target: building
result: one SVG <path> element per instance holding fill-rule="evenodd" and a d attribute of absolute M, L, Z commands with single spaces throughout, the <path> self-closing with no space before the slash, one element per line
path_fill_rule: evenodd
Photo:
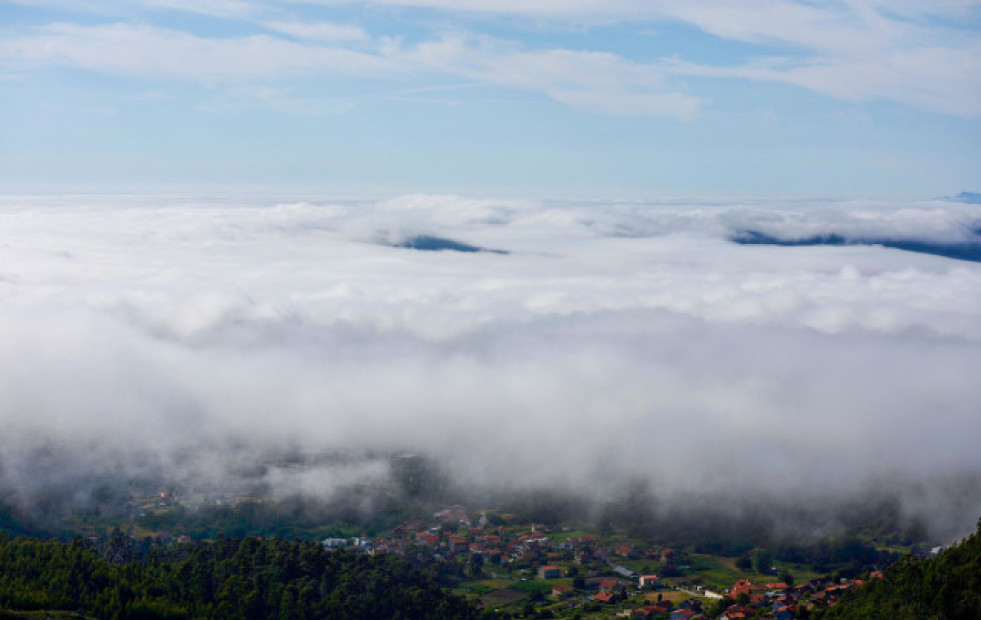
<path fill-rule="evenodd" d="M 656 575 L 644 575 L 639 577 L 639 588 L 650 587 L 657 587 L 660 583 L 660 578 Z"/>

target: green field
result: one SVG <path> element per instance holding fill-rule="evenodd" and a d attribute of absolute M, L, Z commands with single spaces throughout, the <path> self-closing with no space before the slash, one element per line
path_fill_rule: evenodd
<path fill-rule="evenodd" d="M 512 589 L 501 589 L 489 593 L 481 597 L 480 600 L 485 609 L 494 609 L 506 606 L 512 604 L 525 598 L 527 593 Z"/>
<path fill-rule="evenodd" d="M 558 545 L 572 537 L 580 537 L 585 535 L 592 534 L 592 532 L 581 530 L 572 530 L 574 531 L 562 532 L 551 532 L 547 535 Z"/>
<path fill-rule="evenodd" d="M 720 592 L 729 587 L 742 578 L 756 584 L 772 583 L 779 580 L 779 575 L 785 572 L 790 573 L 794 578 L 796 583 L 801 583 L 819 576 L 818 573 L 793 567 L 780 562 L 776 563 L 777 574 L 762 574 L 755 572 L 745 572 L 735 567 L 735 559 L 708 555 L 698 555 L 692 554 L 690 558 L 690 568 L 685 575 L 689 580 L 699 579 L 708 589 Z"/>
<path fill-rule="evenodd" d="M 564 585 L 571 585 L 571 580 L 556 579 L 547 581 L 523 581 L 510 584 L 512 589 L 528 593 L 538 592 L 544 595 L 550 594 L 554 585 L 562 583 Z"/>

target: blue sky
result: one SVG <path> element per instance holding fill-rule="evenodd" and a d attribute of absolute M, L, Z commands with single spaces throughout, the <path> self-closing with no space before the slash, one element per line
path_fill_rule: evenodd
<path fill-rule="evenodd" d="M 258 191 L 377 195 L 423 191 L 500 195 L 585 196 L 770 195 L 928 197 L 981 188 L 981 3 L 968 0 L 859 0 L 832 2 L 685 0 L 262 0 L 0 0 L 0 184 L 9 191 L 60 192 Z"/>

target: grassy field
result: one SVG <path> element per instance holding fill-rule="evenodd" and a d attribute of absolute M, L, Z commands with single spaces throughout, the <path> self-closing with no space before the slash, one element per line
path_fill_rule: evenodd
<path fill-rule="evenodd" d="M 484 595 L 480 599 L 485 609 L 493 609 L 503 607 L 524 599 L 527 593 L 512 589 L 499 589 Z"/>
<path fill-rule="evenodd" d="M 553 586 L 558 584 L 571 585 L 571 580 L 556 579 L 545 582 L 543 581 L 522 581 L 511 584 L 510 588 L 516 590 L 529 593 L 539 592 L 546 596 L 551 593 Z"/>
<path fill-rule="evenodd" d="M 556 544 L 560 544 L 568 539 L 572 537 L 580 537 L 584 535 L 590 534 L 590 532 L 579 530 L 572 530 L 574 531 L 562 532 L 550 532 L 548 535 Z"/>
<path fill-rule="evenodd" d="M 676 604 L 689 599 L 694 598 L 692 595 L 678 591 L 665 590 L 660 592 L 651 592 L 644 595 L 644 598 L 649 601 L 656 602 L 660 599 L 657 598 L 661 595 L 661 600 L 666 601 L 670 601 Z"/>
<path fill-rule="evenodd" d="M 743 579 L 750 581 L 755 584 L 761 584 L 777 582 L 781 573 L 788 572 L 794 577 L 796 583 L 802 583 L 819 576 L 815 573 L 778 562 L 775 567 L 777 569 L 776 574 L 761 574 L 754 571 L 750 572 L 745 572 L 735 567 L 735 558 L 706 555 L 696 555 L 691 555 L 690 570 L 686 575 L 689 580 L 698 579 L 702 581 L 707 588 L 721 593 L 724 589 L 729 588 L 738 580 Z"/>
<path fill-rule="evenodd" d="M 496 589 L 476 582 L 465 582 L 450 590 L 455 594 L 464 596 L 468 594 L 486 595 L 494 591 Z"/>

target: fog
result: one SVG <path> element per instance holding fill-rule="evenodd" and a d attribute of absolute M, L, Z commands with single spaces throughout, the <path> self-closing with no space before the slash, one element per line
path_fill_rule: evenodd
<path fill-rule="evenodd" d="M 882 492 L 896 498 L 905 519 L 926 521 L 938 537 L 971 531 L 981 512 L 981 264 L 874 244 L 876 239 L 975 248 L 981 244 L 979 207 L 945 200 L 902 203 L 813 201 L 558 202 L 414 195 L 379 201 L 332 201 L 328 199 L 46 196 L 0 198 L 0 489 L 27 511 L 96 503 L 118 491 L 119 480 L 139 478 L 218 488 L 255 483 L 274 497 L 304 495 L 327 502 L 342 488 L 388 484 L 391 455 L 418 453 L 433 459 L 456 487 L 471 493 L 564 491 L 601 504 L 637 483 L 655 498 L 659 509 L 752 502 L 821 510 Z M 835 234 L 856 244 L 828 246 L 739 245 L 732 240 L 747 229 L 787 241 Z"/>

